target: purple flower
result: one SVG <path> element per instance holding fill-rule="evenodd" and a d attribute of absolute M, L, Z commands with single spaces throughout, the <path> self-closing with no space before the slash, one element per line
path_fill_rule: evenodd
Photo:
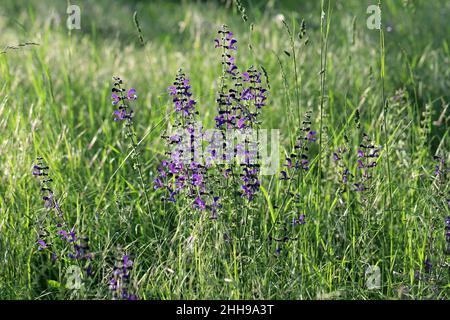
<path fill-rule="evenodd" d="M 316 137 L 316 132 L 314 131 L 309 131 L 307 135 L 307 140 L 315 142 L 313 141 L 316 141 L 315 135 Z"/>
<path fill-rule="evenodd" d="M 175 190 L 174 192 L 170 187 L 167 187 L 167 191 L 169 192 L 169 196 L 168 201 L 171 202 L 176 203 L 176 200 L 175 195 L 177 194 Z"/>
<path fill-rule="evenodd" d="M 243 79 L 241 80 L 244 82 L 250 82 L 250 76 L 248 72 L 243 72 L 242 75 Z"/>
<path fill-rule="evenodd" d="M 48 248 L 48 247 L 45 241 L 40 239 L 36 241 L 38 242 L 37 243 L 39 247 L 38 246 L 38 250 L 42 250 Z"/>
<path fill-rule="evenodd" d="M 48 195 L 43 196 L 42 198 L 44 201 L 44 207 L 48 209 L 51 209 L 56 207 L 56 200 L 54 199 L 54 195 L 52 191 L 50 191 L 49 190 Z"/>
<path fill-rule="evenodd" d="M 121 259 L 117 261 L 113 269 L 112 275 L 109 282 L 109 287 L 112 292 L 114 299 L 131 300 L 136 300 L 138 299 L 136 295 L 131 293 L 129 289 L 130 281 L 130 272 L 133 266 L 133 262 L 128 255 L 124 255 Z"/>
<path fill-rule="evenodd" d="M 180 69 L 173 86 L 172 84 L 168 89 L 169 95 L 173 97 L 174 107 L 175 111 L 179 112 L 183 118 L 189 118 L 193 116 L 195 112 L 195 107 L 196 101 L 189 98 L 193 95 L 190 91 L 191 87 L 189 83 L 189 79 L 186 78 L 184 72 L 183 74 Z"/>
<path fill-rule="evenodd" d="M 200 186 L 202 184 L 203 178 L 202 174 L 195 172 L 192 176 L 192 184 L 195 186 Z"/>
<path fill-rule="evenodd" d="M 137 99 L 136 90 L 133 88 L 132 88 L 128 90 L 127 95 L 127 99 L 130 100 L 135 100 Z"/>
<path fill-rule="evenodd" d="M 362 161 L 360 160 L 358 160 L 357 163 L 357 168 L 360 169 L 364 168 L 365 167 Z"/>
<path fill-rule="evenodd" d="M 291 158 L 286 158 L 287 164 L 285 166 L 290 169 L 293 167 L 292 160 Z"/>
<path fill-rule="evenodd" d="M 242 196 L 247 198 L 249 201 L 253 200 L 254 196 L 259 189 L 260 185 L 260 182 L 258 178 L 259 170 L 257 167 L 252 168 L 251 166 L 245 166 L 243 169 L 243 174 L 241 174 L 241 178 L 243 182 L 241 186 L 242 190 L 243 191 Z"/>
<path fill-rule="evenodd" d="M 361 150 L 358 150 L 357 153 L 358 153 L 358 157 L 363 158 L 365 157 L 365 153 Z"/>
<path fill-rule="evenodd" d="M 111 89 L 112 93 L 111 97 L 113 106 L 119 105 L 118 109 L 114 111 L 113 116 L 114 114 L 114 121 L 123 120 L 127 119 L 131 124 L 132 120 L 133 109 L 132 111 L 127 101 L 133 101 L 137 99 L 136 91 L 134 88 L 130 88 L 127 92 L 125 97 L 124 93 L 127 89 L 122 88 L 123 82 L 119 77 L 113 77 L 114 81 L 113 89 Z"/>
<path fill-rule="evenodd" d="M 245 126 L 246 117 L 242 117 L 244 118 L 239 119 L 237 126 L 239 129 L 243 129 Z"/>
<path fill-rule="evenodd" d="M 309 161 L 305 159 L 302 159 L 301 161 L 301 165 L 302 169 L 304 169 L 306 171 L 310 170 L 309 169 Z"/>
<path fill-rule="evenodd" d="M 176 87 L 172 85 L 173 86 L 169 86 L 168 89 L 169 95 L 173 96 L 177 95 L 177 91 Z"/>
<path fill-rule="evenodd" d="M 306 223 L 305 218 L 305 214 L 301 214 L 299 217 L 298 222 L 301 226 L 302 225 Z"/>
<path fill-rule="evenodd" d="M 206 206 L 204 201 L 198 196 L 195 200 L 194 203 L 194 208 L 196 208 L 202 210 L 206 209 Z"/>
<path fill-rule="evenodd" d="M 233 171 L 229 168 L 227 168 L 224 172 L 224 176 L 225 178 L 229 178 L 230 177 L 230 173 Z"/>
<path fill-rule="evenodd" d="M 374 149 L 370 155 L 368 156 L 371 157 L 379 157 L 379 149 Z"/>
<path fill-rule="evenodd" d="M 157 189 L 164 188 L 164 184 L 162 180 L 160 179 L 162 178 L 156 178 L 154 181 L 154 187 L 155 191 Z"/>
<path fill-rule="evenodd" d="M 113 105 L 117 105 L 120 101 L 121 100 L 119 96 L 115 93 L 114 92 L 111 96 L 112 102 Z"/>
<path fill-rule="evenodd" d="M 32 175 L 37 176 L 38 176 L 42 175 L 42 170 L 39 166 L 35 165 L 33 166 Z"/>
<path fill-rule="evenodd" d="M 126 119 L 127 115 L 125 110 L 123 109 L 117 109 L 119 110 L 115 110 L 113 114 L 114 116 L 114 121 L 117 121 Z"/>
<path fill-rule="evenodd" d="M 251 100 L 255 99 L 256 96 L 254 94 L 251 89 L 252 88 L 248 88 L 244 90 L 241 95 L 241 99 L 244 100 Z"/>

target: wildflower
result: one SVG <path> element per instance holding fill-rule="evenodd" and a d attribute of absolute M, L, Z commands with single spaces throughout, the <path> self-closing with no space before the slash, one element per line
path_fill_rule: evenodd
<path fill-rule="evenodd" d="M 115 110 L 113 114 L 114 116 L 114 121 L 117 121 L 126 119 L 126 114 L 125 110 L 121 109 L 119 110 Z"/>
<path fill-rule="evenodd" d="M 363 192 L 370 189 L 370 182 L 372 177 L 370 173 L 372 168 L 376 167 L 377 162 L 370 159 L 379 157 L 379 148 L 375 150 L 375 147 L 372 143 L 368 135 L 364 133 L 363 136 L 363 141 L 360 145 L 360 149 L 357 150 L 357 154 L 359 159 L 357 161 L 357 167 L 362 173 L 360 178 L 358 182 L 354 184 L 354 191 L 359 192 Z"/>
<path fill-rule="evenodd" d="M 138 300 L 137 296 L 129 292 L 130 278 L 130 273 L 133 266 L 133 262 L 128 255 L 124 255 L 121 259 L 117 261 L 113 269 L 113 272 L 109 283 L 109 287 L 112 292 L 114 299 L 129 300 Z"/>
<path fill-rule="evenodd" d="M 133 111 L 130 107 L 127 101 L 132 101 L 137 100 L 136 90 L 134 88 L 128 89 L 126 97 L 124 94 L 126 91 L 126 89 L 122 88 L 123 82 L 119 77 L 113 77 L 114 83 L 111 96 L 113 106 L 119 106 L 113 113 L 114 117 L 114 121 L 127 120 L 129 125 L 132 121 Z"/>
<path fill-rule="evenodd" d="M 36 241 L 38 242 L 37 243 L 39 247 L 38 246 L 38 250 L 42 250 L 48 248 L 48 247 L 45 241 L 40 239 Z"/>
<path fill-rule="evenodd" d="M 89 248 L 87 244 L 87 237 L 77 237 L 73 228 L 69 231 L 67 231 L 66 226 L 67 224 L 64 219 L 62 210 L 51 188 L 52 179 L 48 177 L 48 166 L 44 166 L 43 163 L 42 158 L 38 158 L 38 163 L 34 165 L 32 174 L 40 179 L 42 198 L 44 202 L 44 207 L 50 210 L 54 210 L 57 214 L 55 218 L 57 223 L 54 226 L 56 230 L 55 236 L 61 240 L 68 244 L 68 254 L 69 258 L 86 261 L 85 262 L 86 271 L 87 275 L 92 275 L 92 270 L 90 262 L 92 259 L 92 255 L 88 252 Z M 47 249 L 50 245 L 42 239 L 36 240 L 40 250 Z M 52 260 L 56 261 L 58 256 L 57 252 L 52 252 Z"/>
<path fill-rule="evenodd" d="M 214 196 L 213 199 L 213 201 L 211 205 L 211 214 L 210 218 L 214 220 L 215 219 L 217 219 L 217 209 L 220 208 L 221 208 L 221 204 L 219 202 L 220 197 L 216 196 Z"/>
<path fill-rule="evenodd" d="M 302 225 L 306 223 L 305 216 L 305 214 L 301 214 L 298 219 L 293 218 L 293 225 Z"/>
<path fill-rule="evenodd" d="M 205 202 L 198 196 L 195 200 L 194 205 L 194 207 L 199 208 L 197 209 L 204 210 L 206 207 Z"/>
<path fill-rule="evenodd" d="M 130 100 L 135 100 L 137 99 L 136 90 L 133 88 L 132 88 L 128 90 L 127 95 L 127 99 Z"/>
<path fill-rule="evenodd" d="M 112 101 L 112 103 L 114 106 L 118 104 L 119 103 L 121 99 L 119 97 L 116 93 L 112 93 L 111 97 Z"/>
<path fill-rule="evenodd" d="M 176 76 L 174 83 L 168 88 L 168 92 L 172 100 L 175 113 L 174 129 L 175 133 L 161 136 L 167 141 L 169 146 L 171 146 L 170 151 L 166 152 L 168 159 L 163 159 L 158 169 L 159 174 L 153 182 L 155 190 L 164 190 L 168 196 L 165 196 L 161 199 L 175 203 L 177 199 L 183 196 L 190 200 L 196 210 L 212 210 L 212 215 L 215 215 L 219 205 L 217 204 L 218 198 L 211 203 L 213 196 L 206 192 L 208 182 L 207 179 L 207 167 L 200 164 L 197 159 L 202 160 L 202 155 L 198 155 L 201 147 L 202 127 L 197 125 L 196 118 L 199 112 L 195 109 L 197 103 L 192 96 L 190 81 L 180 68 Z"/>
<path fill-rule="evenodd" d="M 314 131 L 309 131 L 307 134 L 306 138 L 307 140 L 315 142 L 316 140 L 315 135 L 316 137 L 316 132 Z"/>
<path fill-rule="evenodd" d="M 241 187 L 243 191 L 242 196 L 247 198 L 248 200 L 252 200 L 254 197 L 255 193 L 259 190 L 260 184 L 258 177 L 259 171 L 259 167 L 244 166 L 243 170 L 243 174 L 241 174 L 241 178 L 243 183 Z"/>
<path fill-rule="evenodd" d="M 428 258 L 426 259 L 425 259 L 423 263 L 424 265 L 425 272 L 429 274 L 432 272 L 432 265 Z"/>

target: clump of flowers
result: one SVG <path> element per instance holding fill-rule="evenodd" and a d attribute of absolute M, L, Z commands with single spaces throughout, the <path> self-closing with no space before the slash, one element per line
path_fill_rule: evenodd
<path fill-rule="evenodd" d="M 136 295 L 130 292 L 130 273 L 133 266 L 133 262 L 128 255 L 123 255 L 120 260 L 119 258 L 114 265 L 111 278 L 109 284 L 109 289 L 112 291 L 113 299 L 124 300 L 137 300 L 138 298 Z"/>
<path fill-rule="evenodd" d="M 213 219 L 217 218 L 217 211 L 220 207 L 219 200 L 220 198 L 211 194 L 208 190 L 207 186 L 208 178 L 208 167 L 202 164 L 203 160 L 202 147 L 201 143 L 202 137 L 202 128 L 196 121 L 196 116 L 199 114 L 195 107 L 196 103 L 192 96 L 191 88 L 189 80 L 183 72 L 179 70 L 174 82 L 168 89 L 169 94 L 172 98 L 175 114 L 175 121 L 171 132 L 162 136 L 165 139 L 170 150 L 166 152 L 168 159 L 164 159 L 158 169 L 159 174 L 154 181 L 154 189 L 161 189 L 166 191 L 163 200 L 175 203 L 181 194 L 191 201 L 193 208 L 200 210 L 209 210 Z"/>
<path fill-rule="evenodd" d="M 221 84 L 217 100 L 217 110 L 218 114 L 215 118 L 216 123 L 216 127 L 222 131 L 222 137 L 225 138 L 225 131 L 229 129 L 237 130 L 245 136 L 244 141 L 234 146 L 232 155 L 224 155 L 224 160 L 231 161 L 237 160 L 240 164 L 241 196 L 251 201 L 259 190 L 260 184 L 259 176 L 260 172 L 260 166 L 258 163 L 258 142 L 251 139 L 251 130 L 257 128 L 260 123 L 258 119 L 261 110 L 266 104 L 268 91 L 264 85 L 261 77 L 262 73 L 252 66 L 245 71 L 241 73 L 236 63 L 237 40 L 227 26 L 223 26 L 218 32 L 219 37 L 215 39 L 215 47 L 222 50 L 222 61 L 223 71 L 221 79 Z M 224 169 L 224 176 L 232 180 L 236 184 L 236 173 L 231 166 Z M 227 149 L 228 146 L 224 143 L 223 148 Z"/>

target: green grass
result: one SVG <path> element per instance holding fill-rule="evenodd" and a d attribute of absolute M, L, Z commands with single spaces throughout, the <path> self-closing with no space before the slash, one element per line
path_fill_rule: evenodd
<path fill-rule="evenodd" d="M 324 0 L 325 21 L 321 21 L 320 1 L 245 1 L 248 22 L 243 21 L 237 9 L 223 2 L 177 1 L 77 1 L 81 9 L 81 30 L 67 31 L 65 1 L 5 1 L 0 6 L 1 47 L 32 41 L 40 45 L 8 49 L 0 58 L 0 299 L 110 298 L 108 283 L 114 258 L 120 251 L 131 254 L 136 265 L 132 273 L 133 290 L 144 299 L 448 299 L 450 295 L 449 257 L 445 255 L 444 217 L 449 214 L 446 200 L 449 184 L 433 177 L 435 153 L 449 161 L 449 118 L 450 56 L 448 39 L 450 5 L 448 1 L 383 1 L 383 25 L 393 27 L 390 32 L 384 29 L 384 54 L 380 46 L 380 31 L 366 28 L 367 6 L 359 1 L 332 1 L 329 12 Z M 220 25 L 227 24 L 239 40 L 237 63 L 243 67 L 264 65 L 268 73 L 271 87 L 268 105 L 262 112 L 262 128 L 280 129 L 282 159 L 290 151 L 296 129 L 307 110 L 312 110 L 312 128 L 321 133 L 320 146 L 313 147 L 311 170 L 301 178 L 299 207 L 288 200 L 287 210 L 279 210 L 287 191 L 277 175 L 263 177 L 261 192 L 250 205 L 242 199 L 223 208 L 219 220 L 211 221 L 206 214 L 193 210 L 187 202 L 173 206 L 160 201 L 161 194 L 153 190 L 152 183 L 166 148 L 160 136 L 165 128 L 172 105 L 166 90 L 180 67 L 189 75 L 204 126 L 212 129 L 221 68 L 219 55 L 212 42 Z M 40 154 L 50 167 L 56 194 L 70 224 L 89 237 L 91 250 L 95 255 L 95 277 L 85 280 L 83 291 L 65 290 L 67 264 L 51 263 L 47 254 L 36 251 L 39 224 L 49 225 L 51 214 L 42 205 L 38 182 L 31 176 L 31 166 Z M 335 166 L 330 155 L 339 147 L 347 146 L 352 163 L 349 169 L 356 175 L 356 152 L 365 132 L 382 148 L 366 204 L 356 192 L 343 193 L 344 205 L 340 205 Z M 143 177 L 148 187 L 150 213 L 146 206 L 138 174 L 133 170 L 122 126 L 112 120 L 110 93 L 113 74 L 119 76 L 139 94 L 135 130 L 140 143 Z M 268 236 L 281 237 L 283 221 L 305 212 L 308 222 L 289 232 L 299 240 L 287 242 L 279 256 L 274 255 L 277 245 Z M 301 18 L 306 20 L 308 44 L 295 38 L 295 64 L 289 36 L 277 16 L 282 14 L 296 38 Z M 381 271 L 381 289 L 368 290 L 364 273 L 369 265 L 377 265 Z M 137 10 L 145 45 L 141 44 L 132 18 Z M 423 261 L 427 256 L 433 264 L 432 274 L 425 275 Z M 224 241 L 223 233 L 231 234 L 232 242 Z M 416 270 L 423 275 L 415 279 Z"/>

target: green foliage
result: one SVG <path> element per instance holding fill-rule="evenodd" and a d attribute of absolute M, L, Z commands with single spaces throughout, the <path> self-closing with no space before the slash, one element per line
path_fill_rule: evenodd
<path fill-rule="evenodd" d="M 332 1 L 332 10 L 326 12 L 327 51 L 321 62 L 321 10 L 319 1 L 239 1 L 239 9 L 233 1 L 81 1 L 81 30 L 66 29 L 66 1 L 27 1 L 3 0 L 0 10 L 1 45 L 0 68 L 0 299 L 110 298 L 108 282 L 117 248 L 133 255 L 132 285 L 140 299 L 398 299 L 449 299 L 449 258 L 445 254 L 444 217 L 450 215 L 445 198 L 450 185 L 435 180 L 433 155 L 442 155 L 449 164 L 449 118 L 450 57 L 448 40 L 450 3 L 446 1 L 386 1 L 383 6 L 384 40 L 384 56 L 380 60 L 380 33 L 366 28 L 366 5 L 359 1 Z M 262 66 L 270 79 L 270 99 L 262 114 L 262 128 L 281 129 L 282 150 L 290 153 L 301 116 L 312 109 L 312 126 L 322 134 L 319 160 L 318 150 L 312 149 L 311 169 L 299 182 L 301 206 L 286 197 L 286 189 L 278 175 L 263 178 L 261 192 L 251 205 L 222 208 L 227 222 L 212 220 L 187 206 L 172 206 L 161 201 L 151 185 L 166 147 L 160 137 L 172 107 L 166 90 L 180 66 L 189 74 L 205 128 L 213 128 L 220 64 L 214 46 L 215 31 L 225 22 L 239 40 L 238 64 Z M 65 288 L 65 270 L 54 267 L 50 258 L 36 249 L 37 229 L 48 214 L 39 196 L 39 186 L 30 173 L 35 157 L 42 156 L 51 168 L 56 194 L 69 222 L 89 238 L 95 258 L 95 275 L 77 294 Z M 139 93 L 135 131 L 141 141 L 142 180 L 147 180 L 149 204 L 141 194 L 141 178 L 133 169 L 122 127 L 113 121 L 110 99 L 111 76 L 120 76 Z M 345 160 L 351 173 L 357 176 L 356 157 L 364 132 L 383 148 L 366 198 L 350 191 L 341 192 L 332 153 L 339 147 L 347 147 L 350 155 Z M 279 244 L 269 239 L 283 236 L 283 224 L 304 213 L 307 223 L 288 230 L 295 241 L 285 242 L 279 255 L 274 254 Z M 381 268 L 381 289 L 367 290 L 365 272 L 370 264 Z M 382 108 L 380 69 L 383 73 L 387 113 Z M 428 257 L 434 266 L 431 275 L 425 275 L 423 261 Z M 387 173 L 385 146 L 389 142 L 390 180 Z M 288 35 L 282 17 L 292 33 Z M 324 71 L 327 80 L 320 83 Z"/>

